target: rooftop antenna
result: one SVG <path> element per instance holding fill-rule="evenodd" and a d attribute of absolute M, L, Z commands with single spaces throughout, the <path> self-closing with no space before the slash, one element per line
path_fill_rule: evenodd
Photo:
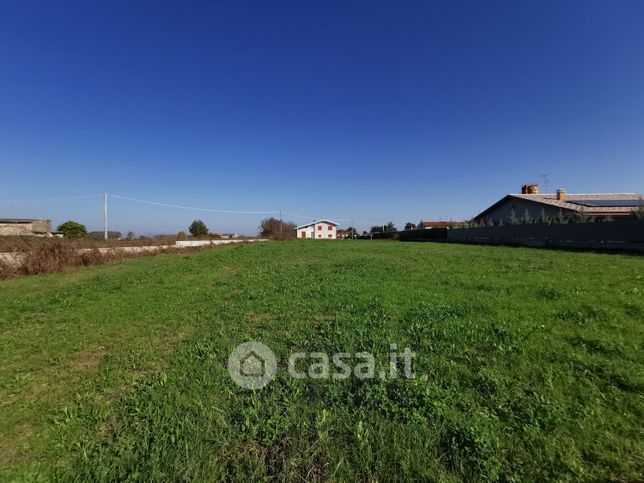
<path fill-rule="evenodd" d="M 543 180 L 542 184 L 544 185 L 544 191 L 547 195 L 548 194 L 549 180 L 548 174 L 542 174 L 537 177 Z"/>

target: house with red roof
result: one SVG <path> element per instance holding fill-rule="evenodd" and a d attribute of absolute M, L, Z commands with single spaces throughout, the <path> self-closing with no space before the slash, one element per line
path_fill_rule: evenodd
<path fill-rule="evenodd" d="M 296 232 L 296 237 L 300 239 L 337 239 L 337 228 L 338 224 L 329 220 L 322 219 L 307 224 L 301 225 L 295 228 Z"/>

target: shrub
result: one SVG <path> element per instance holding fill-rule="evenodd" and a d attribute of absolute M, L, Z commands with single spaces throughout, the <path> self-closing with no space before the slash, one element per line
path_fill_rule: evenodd
<path fill-rule="evenodd" d="M 208 228 L 203 221 L 199 220 L 194 220 L 190 226 L 189 230 L 192 236 L 196 237 L 201 236 L 207 236 L 209 232 Z"/>
<path fill-rule="evenodd" d="M 88 244 L 57 238 L 38 241 L 38 244 L 23 246 L 18 259 L 14 262 L 0 260 L 0 280 L 6 279 L 23 275 L 32 275 L 52 273 L 62 271 L 69 267 L 97 265 L 113 260 L 146 256 L 156 256 L 167 251 L 163 249 L 132 253 L 117 249 L 103 253 L 95 247 L 82 246 Z M 170 253 L 189 253 L 197 250 L 193 249 L 170 249 Z"/>
<path fill-rule="evenodd" d="M 62 270 L 66 266 L 78 265 L 78 257 L 75 247 L 61 240 L 53 240 L 48 243 L 40 245 L 34 250 L 26 253 L 24 258 L 21 264 L 20 271 L 26 274 L 39 274 L 50 273 Z"/>
<path fill-rule="evenodd" d="M 87 236 L 87 230 L 85 225 L 70 220 L 61 224 L 57 227 L 57 231 L 61 233 L 68 238 L 82 238 Z"/>
<path fill-rule="evenodd" d="M 186 240 L 187 238 L 187 234 L 183 231 L 179 231 L 176 236 L 177 240 Z"/>
<path fill-rule="evenodd" d="M 104 238 L 104 231 L 91 231 L 93 232 L 89 232 L 88 236 L 91 238 L 98 240 L 103 240 Z M 108 239 L 110 240 L 114 240 L 121 239 L 122 235 L 121 232 L 115 231 L 108 231 Z"/>
<path fill-rule="evenodd" d="M 370 229 L 370 233 L 392 233 L 397 231 L 397 229 L 392 221 L 389 222 L 383 225 L 372 226 Z"/>

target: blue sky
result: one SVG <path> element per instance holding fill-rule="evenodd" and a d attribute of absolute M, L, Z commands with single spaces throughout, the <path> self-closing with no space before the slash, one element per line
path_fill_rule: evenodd
<path fill-rule="evenodd" d="M 644 1 L 597 1 L 249 2 L 143 2 L 38 2 L 26 0 L 0 3 L 0 200 L 15 200 L 109 193 L 175 204 L 239 211 L 288 211 L 308 216 L 396 222 L 471 217 L 501 196 L 548 173 L 551 191 L 560 186 L 571 192 L 644 191 Z M 139 233 L 177 232 L 199 216 L 214 230 L 254 233 L 262 215 L 228 215 L 158 207 L 111 199 L 111 227 Z M 102 225 L 102 199 L 98 198 L 26 203 L 0 203 L 0 217 L 47 217 L 57 223 L 72 218 L 96 230 Z"/>

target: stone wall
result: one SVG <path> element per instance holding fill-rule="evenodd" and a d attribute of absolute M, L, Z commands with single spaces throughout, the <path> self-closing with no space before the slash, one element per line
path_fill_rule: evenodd
<path fill-rule="evenodd" d="M 50 233 L 51 231 L 51 220 L 37 220 L 32 223 L 32 228 L 34 233 Z"/>
<path fill-rule="evenodd" d="M 51 220 L 36 220 L 32 222 L 19 223 L 15 222 L 9 223 L 0 223 L 0 236 L 32 235 L 39 233 L 47 233 L 51 232 Z"/>

